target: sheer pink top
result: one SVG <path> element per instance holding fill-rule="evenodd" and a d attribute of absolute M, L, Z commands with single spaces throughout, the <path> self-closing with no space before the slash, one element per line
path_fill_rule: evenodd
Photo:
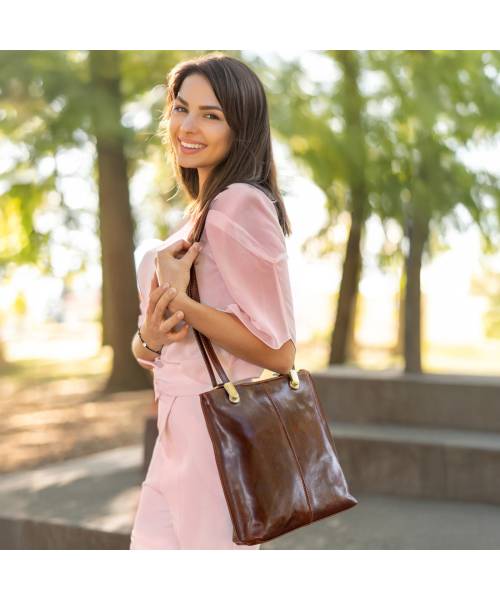
<path fill-rule="evenodd" d="M 289 339 L 296 345 L 294 309 L 288 269 L 288 258 L 284 235 L 273 203 L 262 191 L 247 183 L 233 183 L 212 200 L 200 242 L 202 246 L 196 265 L 196 272 L 201 303 L 235 315 L 254 335 L 271 348 L 278 349 Z M 181 393 L 186 390 L 201 392 L 212 388 L 210 377 L 191 327 L 185 339 L 164 346 L 161 355 L 153 361 L 137 360 L 154 367 L 154 378 L 163 381 L 171 393 Z M 156 247 L 146 252 L 137 269 L 137 279 L 140 301 L 139 328 L 142 324 L 148 303 L 148 294 L 155 269 L 154 260 L 157 251 L 180 239 L 187 239 L 192 224 L 191 220 Z M 223 367 L 232 382 L 261 376 L 264 369 L 231 354 L 212 340 L 213 347 Z"/>

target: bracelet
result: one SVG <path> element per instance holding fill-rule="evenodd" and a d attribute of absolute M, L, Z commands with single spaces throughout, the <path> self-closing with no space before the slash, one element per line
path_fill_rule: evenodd
<path fill-rule="evenodd" d="M 142 337 L 141 333 L 139 328 L 137 332 L 139 337 L 139 338 L 143 346 L 144 347 L 153 352 L 159 355 L 161 355 L 161 348 L 160 351 L 157 351 L 149 347 Z"/>

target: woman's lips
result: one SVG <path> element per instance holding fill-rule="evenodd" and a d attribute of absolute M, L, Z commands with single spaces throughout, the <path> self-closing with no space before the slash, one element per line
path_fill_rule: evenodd
<path fill-rule="evenodd" d="M 200 152 L 204 149 L 207 147 L 205 145 L 201 148 L 188 148 L 184 146 L 183 145 L 179 139 L 179 145 L 182 153 L 190 155 L 193 154 Z"/>

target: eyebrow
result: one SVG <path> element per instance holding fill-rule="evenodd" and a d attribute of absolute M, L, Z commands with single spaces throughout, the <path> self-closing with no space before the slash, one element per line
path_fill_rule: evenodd
<path fill-rule="evenodd" d="M 200 104 L 199 109 L 204 110 L 214 109 L 223 112 L 221 107 L 212 105 L 201 105 Z M 189 103 L 178 94 L 176 97 L 177 101 L 178 100 L 182 103 L 187 106 L 189 106 Z"/>

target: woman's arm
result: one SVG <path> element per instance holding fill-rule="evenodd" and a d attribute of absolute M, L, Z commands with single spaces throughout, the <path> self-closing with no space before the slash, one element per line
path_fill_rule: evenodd
<path fill-rule="evenodd" d="M 235 315 L 221 311 L 193 300 L 184 292 L 180 292 L 170 301 L 169 308 L 173 311 L 181 310 L 184 314 L 184 320 L 211 340 L 232 354 L 248 362 L 278 373 L 287 373 L 293 366 L 295 358 L 295 347 L 291 339 L 284 343 L 282 347 L 278 349 L 271 348 L 254 335 Z"/>
<path fill-rule="evenodd" d="M 170 313 L 166 316 L 166 312 L 172 299 L 176 295 L 174 290 L 159 285 L 155 271 L 150 283 L 149 292 L 139 292 L 140 306 L 140 314 L 138 321 L 140 333 L 146 344 L 159 352 L 164 345 L 184 339 L 188 333 L 189 327 L 187 323 L 177 331 L 173 329 L 179 324 L 183 317 L 181 312 Z M 153 370 L 155 365 L 154 361 L 161 355 L 144 348 L 137 331 L 133 338 L 131 346 L 132 352 L 139 364 L 149 370 Z"/>
<path fill-rule="evenodd" d="M 136 360 L 139 359 L 146 361 L 153 361 L 160 356 L 152 352 L 143 346 L 136 331 L 136 333 L 133 338 L 132 343 L 132 352 Z M 142 367 L 150 370 L 154 369 L 153 365 L 150 365 L 139 362 Z"/>

